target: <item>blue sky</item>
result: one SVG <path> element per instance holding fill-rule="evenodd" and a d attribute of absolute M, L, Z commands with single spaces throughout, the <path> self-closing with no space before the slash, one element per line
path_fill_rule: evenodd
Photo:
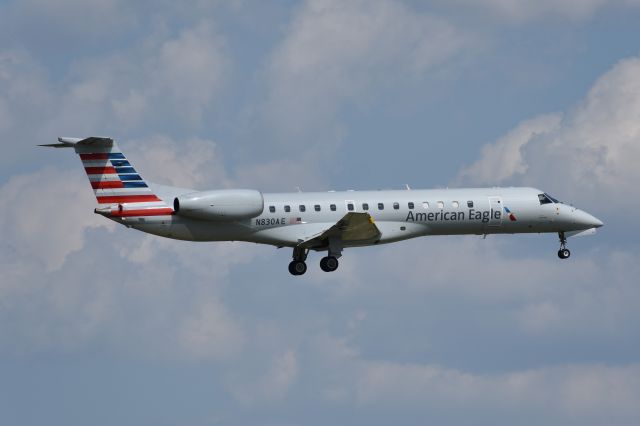
<path fill-rule="evenodd" d="M 396 1 L 378 0 L 125 2 L 120 0 L 1 1 L 0 7 L 0 197 L 0 424 L 192 425 L 449 424 L 637 424 L 640 419 L 639 247 L 637 222 L 640 148 L 640 2 L 633 0 L 576 0 Z M 312 266 L 302 279 L 287 274 L 290 251 L 239 243 L 189 243 L 164 240 L 122 228 L 92 213 L 95 203 L 78 161 L 72 153 L 35 148 L 60 136 L 113 136 L 148 180 L 199 189 L 249 187 L 266 191 L 354 189 L 499 185 L 539 187 L 596 215 L 607 224 L 596 236 L 571 240 L 572 260 L 558 261 L 556 236 L 433 237 L 381 247 L 346 250 L 339 270 L 329 275 Z"/>

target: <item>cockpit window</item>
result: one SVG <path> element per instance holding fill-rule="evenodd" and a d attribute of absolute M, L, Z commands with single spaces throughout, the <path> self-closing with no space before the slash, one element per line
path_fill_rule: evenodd
<path fill-rule="evenodd" d="M 548 204 L 549 204 L 553 202 L 544 194 L 538 194 L 539 201 L 541 205 Z"/>
<path fill-rule="evenodd" d="M 560 203 L 559 201 L 549 195 L 549 194 L 544 193 L 542 194 L 538 194 L 539 201 L 541 205 L 555 203 Z"/>
<path fill-rule="evenodd" d="M 556 199 L 548 194 L 546 193 L 544 194 L 554 203 L 562 203 Z"/>

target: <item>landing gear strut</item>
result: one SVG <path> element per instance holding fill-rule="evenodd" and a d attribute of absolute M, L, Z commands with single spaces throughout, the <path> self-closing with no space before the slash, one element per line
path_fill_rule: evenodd
<path fill-rule="evenodd" d="M 566 248 L 566 245 L 567 241 L 564 232 L 560 231 L 558 234 L 560 241 L 560 248 L 557 254 L 560 259 L 566 259 L 570 257 L 570 250 Z"/>
<path fill-rule="evenodd" d="M 295 276 L 302 275 L 307 271 L 307 266 L 305 262 L 308 254 L 308 249 L 301 248 L 296 246 L 293 250 L 293 259 L 290 263 L 288 269 L 291 274 Z"/>

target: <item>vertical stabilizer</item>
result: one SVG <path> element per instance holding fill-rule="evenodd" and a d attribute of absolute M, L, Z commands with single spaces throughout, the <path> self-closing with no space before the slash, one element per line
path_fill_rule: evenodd
<path fill-rule="evenodd" d="M 84 139 L 68 138 L 58 138 L 59 144 L 42 145 L 61 148 L 66 147 L 73 147 L 83 163 L 84 168 L 99 205 L 95 212 L 102 214 L 115 217 L 150 216 L 169 215 L 173 214 L 173 208 L 152 192 L 147 183 L 128 160 L 111 138 L 94 137 Z"/>

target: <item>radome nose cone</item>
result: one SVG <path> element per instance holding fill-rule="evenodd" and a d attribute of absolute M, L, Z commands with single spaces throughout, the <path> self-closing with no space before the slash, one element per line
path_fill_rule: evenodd
<path fill-rule="evenodd" d="M 603 222 L 590 214 L 585 212 L 581 210 L 577 210 L 575 213 L 575 222 L 580 225 L 584 226 L 586 228 L 598 228 L 603 226 Z"/>

